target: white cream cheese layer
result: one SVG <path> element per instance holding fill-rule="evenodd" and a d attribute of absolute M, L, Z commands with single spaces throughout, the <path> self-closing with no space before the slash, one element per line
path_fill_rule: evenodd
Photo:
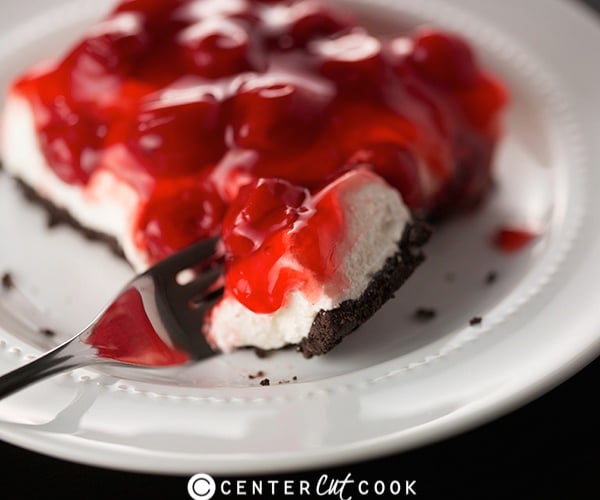
<path fill-rule="evenodd" d="M 20 179 L 57 207 L 65 210 L 84 227 L 114 237 L 121 246 L 129 262 L 139 271 L 147 267 L 147 260 L 143 252 L 136 248 L 132 241 L 133 227 L 140 201 L 135 191 L 111 171 L 100 169 L 93 174 L 86 186 L 75 186 L 67 184 L 57 177 L 46 161 L 41 151 L 35 128 L 33 113 L 28 101 L 17 93 L 13 92 L 8 97 L 4 108 L 2 124 L 0 128 L 0 152 L 5 170 Z"/>

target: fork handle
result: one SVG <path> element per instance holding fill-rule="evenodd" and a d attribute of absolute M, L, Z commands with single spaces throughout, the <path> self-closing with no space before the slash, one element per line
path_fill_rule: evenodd
<path fill-rule="evenodd" d="M 32 361 L 5 374 L 0 377 L 0 400 L 29 385 L 52 375 L 75 368 L 92 364 L 97 364 L 108 360 L 97 357 L 97 349 L 85 342 L 78 336 L 71 339 Z"/>

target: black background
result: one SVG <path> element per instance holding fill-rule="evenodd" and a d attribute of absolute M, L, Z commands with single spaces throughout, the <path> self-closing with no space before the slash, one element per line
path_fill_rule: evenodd
<path fill-rule="evenodd" d="M 598 453 L 600 449 L 600 411 L 597 403 L 600 363 L 598 359 L 569 380 L 537 400 L 516 411 L 493 422 L 461 435 L 412 451 L 362 463 L 300 473 L 262 476 L 263 479 L 308 479 L 313 485 L 323 473 L 342 480 L 350 471 L 355 479 L 416 480 L 417 498 L 474 498 L 575 499 L 600 498 L 600 486 L 597 480 L 600 471 Z M 131 498 L 140 499 L 163 498 L 190 498 L 186 491 L 188 477 L 161 476 L 120 472 L 75 464 L 41 455 L 0 442 L 0 482 L 3 498 L 59 498 L 70 499 Z M 585 0 L 589 4 L 600 10 L 600 0 Z"/>

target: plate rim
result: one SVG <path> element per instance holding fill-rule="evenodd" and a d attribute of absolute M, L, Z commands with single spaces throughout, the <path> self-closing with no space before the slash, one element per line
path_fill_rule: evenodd
<path fill-rule="evenodd" d="M 523 386 L 520 391 L 513 392 L 492 402 L 479 410 L 463 416 L 453 416 L 448 425 L 439 424 L 426 436 L 416 434 L 411 440 L 401 436 L 397 438 L 383 437 L 371 444 L 351 445 L 349 450 L 340 447 L 328 450 L 318 450 L 313 454 L 303 452 L 299 457 L 296 453 L 284 458 L 273 456 L 270 462 L 261 457 L 261 466 L 257 469 L 248 466 L 248 458 L 242 458 L 239 463 L 232 460 L 224 460 L 222 469 L 215 471 L 223 473 L 241 472 L 249 473 L 306 469 L 322 465 L 330 465 L 370 458 L 383 454 L 410 449 L 455 434 L 484 423 L 521 405 L 552 388 L 582 368 L 600 353 L 600 336 L 596 336 L 591 343 L 574 357 L 544 377 L 533 380 Z M 40 433 L 32 429 L 22 432 L 18 437 L 13 433 L 5 431 L 0 423 L 0 435 L 6 441 L 54 456 L 95 465 L 102 465 L 125 470 L 173 474 L 197 471 L 197 459 L 190 454 L 189 459 L 191 468 L 187 469 L 182 462 L 188 462 L 183 456 L 178 458 L 179 464 L 170 463 L 164 468 L 156 467 L 164 458 L 150 459 L 144 464 L 137 464 L 133 469 L 131 463 L 125 463 L 133 456 L 125 454 L 121 456 L 122 462 L 116 462 L 108 454 L 107 461 L 98 460 L 98 448 L 79 447 L 71 436 L 53 437 L 40 440 Z M 556 6 L 560 5 L 565 8 L 579 8 L 570 2 L 554 2 Z M 141 449 L 139 458 L 142 462 L 149 451 Z M 393 4 L 386 0 L 376 0 L 377 4 Z M 428 4 L 433 5 L 438 4 L 437 0 L 428 0 Z M 364 3 L 364 0 L 353 0 L 349 3 Z M 65 441 L 69 443 L 69 448 L 64 448 Z M 137 450 L 128 450 L 135 456 Z"/>

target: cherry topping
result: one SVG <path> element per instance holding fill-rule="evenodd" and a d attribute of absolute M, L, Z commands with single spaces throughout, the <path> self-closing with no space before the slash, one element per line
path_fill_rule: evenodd
<path fill-rule="evenodd" d="M 234 139 L 237 145 L 244 148 L 262 150 L 271 150 L 292 145 L 303 145 L 317 135 L 326 109 L 333 97 L 333 89 L 326 83 L 286 74 L 267 74 L 258 76 L 243 84 L 233 100 L 231 121 L 234 133 Z"/>
<path fill-rule="evenodd" d="M 411 60 L 417 70 L 436 83 L 452 89 L 471 87 L 477 82 L 477 69 L 475 57 L 470 47 L 464 40 L 457 36 L 432 30 L 425 30 L 416 35 L 414 42 L 414 46 Z"/>
<path fill-rule="evenodd" d="M 126 12 L 137 12 L 142 13 L 150 19 L 155 20 L 165 19 L 165 16 L 171 12 L 176 7 L 189 2 L 189 0 L 121 0 L 113 12 L 117 13 Z"/>
<path fill-rule="evenodd" d="M 287 32 L 293 46 L 305 46 L 311 41 L 317 38 L 328 37 L 344 31 L 354 26 L 354 21 L 347 16 L 342 15 L 340 11 L 334 11 L 321 3 L 313 0 L 308 0 L 292 4 L 289 15 L 290 23 Z"/>
<path fill-rule="evenodd" d="M 226 207 L 210 181 L 206 178 L 199 178 L 193 176 L 184 180 L 173 181 L 167 180 L 158 183 L 155 195 L 144 208 L 137 224 L 136 243 L 146 249 L 152 261 L 157 261 L 168 256 L 200 239 L 216 235 L 220 229 Z"/>
<path fill-rule="evenodd" d="M 85 184 L 98 165 L 101 142 L 102 129 L 98 127 L 92 122 L 88 122 L 77 116 L 72 123 L 56 121 L 51 125 L 40 131 L 40 146 L 48 162 L 53 168 L 57 176 L 67 183 L 74 184 Z"/>
<path fill-rule="evenodd" d="M 94 172 L 105 169 L 120 177 L 144 201 L 134 225 L 136 244 L 155 261 L 200 238 L 218 233 L 224 214 L 231 203 L 223 231 L 231 252 L 229 287 L 254 310 L 275 310 L 289 288 L 304 287 L 312 275 L 327 276 L 335 266 L 332 257 L 343 226 L 335 193 L 324 194 L 326 185 L 337 182 L 345 172 L 367 166 L 400 191 L 410 208 L 425 215 L 478 200 L 489 185 L 489 161 L 498 133 L 498 114 L 508 98 L 502 85 L 479 69 L 470 48 L 458 36 L 426 30 L 387 41 L 370 36 L 344 14 L 311 0 L 125 0 L 59 63 L 29 72 L 15 86 L 32 105 L 40 146 L 50 166 L 65 183 L 85 184 Z M 296 263 L 309 270 L 301 274 L 278 259 L 291 246 L 296 250 Z M 235 256 L 248 254 L 249 265 L 238 265 Z M 250 303 L 249 293 L 258 290 L 260 300 Z M 256 276 L 251 269 L 272 270 Z M 316 217 L 310 226 L 302 223 L 309 217 Z"/>
<path fill-rule="evenodd" d="M 423 202 L 423 196 L 417 163 L 415 158 L 408 149 L 397 144 L 391 143 L 375 143 L 356 152 L 348 162 L 351 167 L 366 166 L 371 168 L 401 193 L 404 203 L 410 208 L 415 209 L 420 208 Z"/>
<path fill-rule="evenodd" d="M 365 91 L 361 84 L 368 83 L 378 86 L 381 82 L 383 69 L 382 51 L 381 42 L 376 38 L 360 30 L 355 30 L 347 34 L 336 38 L 319 40 L 310 45 L 310 49 L 322 58 L 321 72 L 329 78 L 346 85 L 361 85 L 361 91 Z"/>
<path fill-rule="evenodd" d="M 226 286 L 242 304 L 259 313 L 268 313 L 280 309 L 291 286 L 299 286 L 305 281 L 304 270 L 294 269 L 293 263 L 280 259 L 286 253 L 288 244 L 286 242 L 294 223 L 304 213 L 310 210 L 302 204 L 308 201 L 309 196 L 307 190 L 278 179 L 259 179 L 255 184 L 242 190 L 239 197 L 230 208 L 224 220 L 223 239 L 229 258 L 227 263 Z"/>
<path fill-rule="evenodd" d="M 478 85 L 466 92 L 462 92 L 457 95 L 457 99 L 460 103 L 466 115 L 473 125 L 478 128 L 485 131 L 494 137 L 498 132 L 496 129 L 496 117 L 498 113 L 506 104 L 508 100 L 508 94 L 506 89 L 500 83 L 486 75 L 482 73 Z"/>
<path fill-rule="evenodd" d="M 71 96 L 76 102 L 93 104 L 102 107 L 113 104 L 118 98 L 125 76 L 132 71 L 137 57 L 141 55 L 148 46 L 148 41 L 140 15 L 133 13 L 121 13 L 110 18 L 94 27 L 87 35 L 85 39 L 74 48 L 64 61 L 65 70 L 70 76 L 70 90 Z"/>
<path fill-rule="evenodd" d="M 309 195 L 307 190 L 280 179 L 269 179 L 261 178 L 255 183 L 248 185 L 241 189 L 237 198 L 231 206 L 224 220 L 222 235 L 224 242 L 228 251 L 237 256 L 245 256 L 258 249 L 270 235 L 284 228 L 290 228 L 297 219 L 303 203 Z"/>
<path fill-rule="evenodd" d="M 182 49 L 186 67 L 191 72 L 210 78 L 217 78 L 253 69 L 253 55 L 258 55 L 256 51 L 251 51 L 251 43 L 248 31 L 235 21 L 218 17 L 200 21 L 181 31 L 178 37 L 178 41 Z"/>
<path fill-rule="evenodd" d="M 27 77 L 20 81 L 23 88 L 29 88 L 33 93 L 32 105 L 38 134 L 39 145 L 48 163 L 60 179 L 66 183 L 84 185 L 98 165 L 99 154 L 106 132 L 106 128 L 103 123 L 80 113 L 76 104 L 59 90 L 63 88 L 65 79 L 53 72 L 51 68 L 47 68 L 33 77 Z M 41 81 L 39 92 L 37 86 Z"/>
<path fill-rule="evenodd" d="M 126 125 L 115 129 L 116 133 L 111 136 L 111 142 L 125 142 L 147 171 L 156 177 L 174 176 L 196 172 L 205 166 L 219 160 L 225 151 L 224 136 L 220 114 L 220 104 L 212 94 L 194 87 L 186 89 L 168 89 L 143 99 L 133 120 Z"/>

